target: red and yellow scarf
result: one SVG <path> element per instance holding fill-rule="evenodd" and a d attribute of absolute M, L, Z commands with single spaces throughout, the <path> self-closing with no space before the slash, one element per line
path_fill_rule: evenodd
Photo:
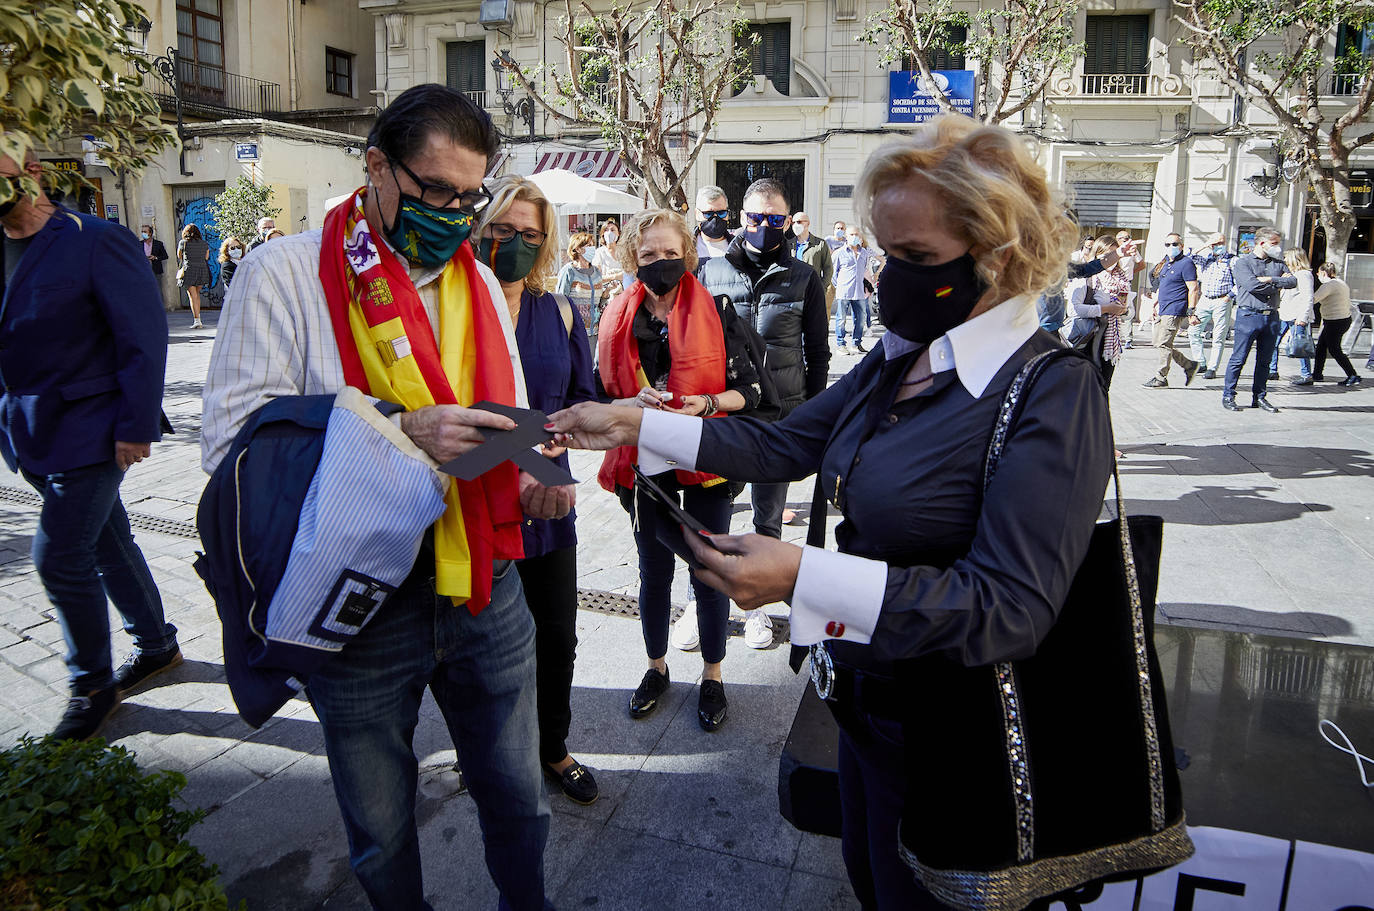
<path fill-rule="evenodd" d="M 679 282 L 677 299 L 667 319 L 669 349 L 672 357 L 666 389 L 678 395 L 718 394 L 726 390 L 726 354 L 723 326 L 713 297 L 690 272 Z M 650 384 L 640 362 L 638 344 L 633 331 L 634 316 L 642 305 L 646 288 L 638 280 L 609 304 L 601 319 L 598 346 L 599 369 L 604 388 L 614 398 L 630 398 Z M 607 453 L 597 477 L 601 487 L 613 493 L 616 487 L 634 487 L 633 465 L 637 463 L 637 447 L 620 447 Z M 681 484 L 711 486 L 725 480 L 712 474 L 678 470 L 675 474 Z"/>
<path fill-rule="evenodd" d="M 438 279 L 439 329 L 437 338 L 407 270 L 385 243 L 377 243 L 364 215 L 365 188 L 327 213 L 324 225 L 320 272 L 348 386 L 412 410 L 441 403 L 468 406 L 483 400 L 516 405 L 515 384 L 505 334 L 485 282 L 478 275 L 472 248 L 464 242 Z M 436 591 L 468 607 L 474 616 L 490 602 L 493 560 L 523 558 L 517 467 L 507 462 L 469 483 L 452 477 L 446 496 L 446 513 L 434 524 Z"/>

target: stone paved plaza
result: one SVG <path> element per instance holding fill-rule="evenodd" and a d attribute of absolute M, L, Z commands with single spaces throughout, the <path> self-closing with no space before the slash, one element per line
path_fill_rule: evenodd
<path fill-rule="evenodd" d="M 777 761 L 805 680 L 789 672 L 781 622 L 773 649 L 750 651 L 735 630 L 724 667 L 731 715 L 722 732 L 705 735 L 694 720 L 699 654 L 669 653 L 674 682 L 667 706 L 642 723 L 628 720 L 624 703 L 643 671 L 643 647 L 637 619 L 582 610 L 570 748 L 597 773 L 602 799 L 585 809 L 551 793 L 554 818 L 546 861 L 549 892 L 560 909 L 814 909 L 854 907 L 835 840 L 797 833 L 777 813 Z M 1167 522 L 1159 598 L 1161 621 L 1374 645 L 1374 380 L 1354 389 L 1275 385 L 1269 396 L 1282 413 L 1222 411 L 1219 379 L 1184 388 L 1176 368 L 1166 390 L 1141 389 L 1157 359 L 1153 348 L 1127 350 L 1113 388 L 1113 413 L 1129 510 L 1163 515 Z M 212 311 L 204 331 L 189 331 L 187 314 L 174 313 L 165 407 L 178 431 L 128 474 L 123 495 L 188 660 L 161 685 L 128 699 L 107 728 L 109 739 L 133 749 L 144 767 L 177 769 L 189 777 L 184 800 L 209 812 L 192 837 L 220 867 L 227 892 L 256 911 L 368 907 L 351 874 L 318 726 L 307 702 L 298 699 L 257 732 L 238 719 L 223 679 L 219 626 L 212 603 L 192 569 L 195 507 L 205 479 L 199 465 L 200 390 L 215 331 Z M 49 730 L 65 708 L 66 690 L 60 631 L 28 558 L 37 500 L 21 479 L 0 469 L 0 743 Z M 496 895 L 483 865 L 473 801 L 453 789 L 453 749 L 435 707 L 427 702 L 415 742 L 423 771 L 418 806 L 428 896 L 437 909 L 495 908 Z M 591 590 L 634 595 L 638 576 L 628 520 L 616 500 L 595 486 L 596 455 L 574 457 L 579 487 L 580 586 Z M 789 499 L 803 512 L 811 499 L 809 484 L 796 484 Z M 735 530 L 749 527 L 748 495 L 736 502 Z M 114 620 L 116 663 L 129 643 Z M 859 358 L 837 355 L 832 371 L 843 372 Z M 788 526 L 788 539 L 804 539 L 806 528 Z M 674 585 L 679 602 L 685 595 L 685 572 Z M 1369 351 L 1363 336 L 1357 365 Z"/>

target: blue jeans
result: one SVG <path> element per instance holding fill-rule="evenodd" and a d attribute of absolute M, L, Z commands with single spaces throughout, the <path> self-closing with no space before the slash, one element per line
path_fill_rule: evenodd
<path fill-rule="evenodd" d="M 501 895 L 500 908 L 533 911 L 550 907 L 544 896 L 543 857 L 551 813 L 542 787 L 536 705 L 535 628 L 513 563 L 493 581 L 492 602 L 474 618 L 467 608 L 435 595 L 432 568 L 418 568 L 429 558 L 422 553 L 415 571 L 362 632 L 308 681 L 308 692 L 323 731 L 335 792 L 348 835 L 351 866 L 377 911 L 432 911 L 424 897 L 415 813 L 418 770 L 412 742 L 424 689 L 429 687 L 453 738 L 462 771 L 478 810 L 487 868 Z"/>
<path fill-rule="evenodd" d="M 113 676 L 107 598 L 114 604 L 139 653 L 158 654 L 177 648 L 176 628 L 166 622 L 160 595 L 142 552 L 135 543 L 118 491 L 125 473 L 112 461 L 42 476 L 21 469 L 23 476 L 43 497 L 39 523 L 32 540 L 32 561 L 61 623 L 68 652 L 67 662 L 73 691 L 87 693 L 112 686 Z"/>
<path fill-rule="evenodd" d="M 1270 362 L 1270 373 L 1278 372 L 1279 350 L 1283 340 L 1296 324 L 1296 321 L 1282 320 L 1280 326 L 1280 330 Z M 1311 376 L 1311 361 L 1307 358 L 1300 358 L 1299 362 L 1300 370 L 1300 378 L 1305 378 Z"/>
<path fill-rule="evenodd" d="M 640 573 L 639 604 L 642 632 L 648 658 L 655 661 L 667 653 L 671 610 L 671 589 L 678 557 L 656 537 L 657 514 L 647 494 L 640 494 L 640 503 L 634 504 L 635 493 L 618 487 L 622 504 L 632 515 Z M 702 658 L 707 663 L 720 663 L 725 656 L 728 631 L 729 601 L 725 595 L 699 581 L 689 568 L 691 586 L 695 594 Z M 708 487 L 693 485 L 682 488 L 681 507 L 713 533 L 728 533 L 733 499 L 728 482 Z M 678 486 L 666 476 L 653 479 L 670 495 Z"/>
<path fill-rule="evenodd" d="M 852 336 L 856 343 L 862 339 L 867 323 L 868 308 L 866 299 L 847 299 L 837 298 L 835 302 L 834 325 L 837 346 L 845 345 L 846 325 L 852 318 Z"/>
<path fill-rule="evenodd" d="M 1276 345 L 1281 324 L 1276 311 L 1261 312 L 1245 307 L 1238 307 L 1236 312 L 1232 355 L 1226 370 L 1223 394 L 1223 399 L 1234 399 L 1241 372 L 1253 346 L 1257 353 L 1252 390 L 1255 400 L 1266 394 L 1270 362 Z"/>
<path fill-rule="evenodd" d="M 1062 289 L 1051 293 L 1042 294 L 1037 301 L 1037 315 L 1040 328 L 1054 334 L 1058 334 L 1066 320 L 1066 304 Z"/>

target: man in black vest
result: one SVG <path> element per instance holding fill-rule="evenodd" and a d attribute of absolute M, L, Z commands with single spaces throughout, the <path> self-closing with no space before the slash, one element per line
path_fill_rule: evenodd
<path fill-rule="evenodd" d="M 814 268 L 792 255 L 788 234 L 791 220 L 784 188 L 778 180 L 763 177 L 749 185 L 743 200 L 742 226 L 725 255 L 707 260 L 698 268 L 698 277 L 713 296 L 729 298 L 740 318 L 754 328 L 766 343 L 766 364 L 780 398 L 781 416 L 826 388 L 830 355 L 824 288 Z M 753 484 L 754 526 L 758 533 L 780 539 L 788 484 Z"/>

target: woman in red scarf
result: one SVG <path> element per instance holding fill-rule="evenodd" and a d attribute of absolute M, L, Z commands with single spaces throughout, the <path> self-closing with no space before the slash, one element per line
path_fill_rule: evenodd
<path fill-rule="evenodd" d="M 745 336 L 732 307 L 720 307 L 693 275 L 697 258 L 690 230 L 680 214 L 661 209 L 642 212 L 627 224 L 618 252 L 621 265 L 638 279 L 610 303 L 601 319 L 598 343 L 599 379 L 604 392 L 618 404 L 661 409 L 710 418 L 754 408 L 762 395 Z M 623 447 L 608 452 L 598 478 L 604 489 L 615 492 L 634 519 L 640 571 L 639 608 L 649 667 L 627 707 L 632 719 L 646 718 L 656 709 L 670 682 L 666 662 L 675 556 L 656 536 L 656 515 L 644 493 L 636 491 L 632 467 L 638 459 L 635 447 Z M 704 665 L 699 701 L 699 722 L 704 730 L 715 731 L 724 723 L 728 707 L 720 672 L 725 652 L 729 600 L 692 577 Z M 660 474 L 652 479 L 669 494 L 679 497 L 684 509 L 714 532 L 728 532 L 734 490 L 725 479 L 704 473 L 676 471 Z"/>

